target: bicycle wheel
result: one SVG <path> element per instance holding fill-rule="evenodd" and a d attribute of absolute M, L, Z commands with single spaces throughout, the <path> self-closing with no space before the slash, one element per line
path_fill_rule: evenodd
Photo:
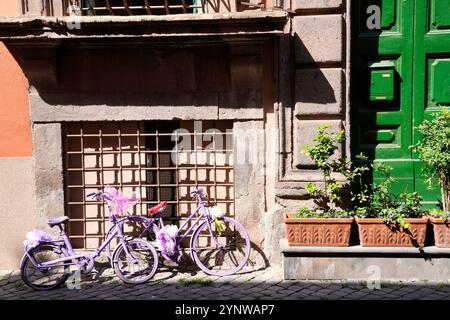
<path fill-rule="evenodd" d="M 249 259 L 250 251 L 250 240 L 247 232 L 241 224 L 230 218 L 225 217 L 221 218 L 224 224 L 223 230 L 219 233 L 216 229 L 214 221 L 209 222 L 214 239 L 209 236 L 208 220 L 201 224 L 194 233 L 191 242 L 191 252 L 195 262 L 205 273 L 212 275 L 224 276 L 234 274 L 243 268 Z"/>
<path fill-rule="evenodd" d="M 31 261 L 27 254 L 23 257 L 20 268 L 21 272 L 21 277 L 25 284 L 36 290 L 43 291 L 59 287 L 66 281 L 69 275 L 68 273 L 69 267 L 60 263 L 56 266 L 41 268 L 36 267 Z M 39 245 L 30 250 L 30 254 L 38 264 L 40 264 L 57 259 L 64 258 L 65 256 L 61 250 L 57 246 L 51 245 Z"/>
<path fill-rule="evenodd" d="M 155 235 L 153 227 L 147 227 L 148 223 L 148 218 L 141 216 L 129 216 L 122 219 L 123 223 L 123 227 L 122 230 L 126 236 L 130 236 L 134 238 L 140 238 L 151 242 L 155 241 Z M 106 252 L 109 259 L 111 259 L 113 251 L 111 247 L 113 240 L 106 246 Z M 114 230 L 115 226 L 111 226 L 105 237 L 106 240 Z"/>
<path fill-rule="evenodd" d="M 158 256 L 156 250 L 149 242 L 142 239 L 134 239 L 125 243 L 126 249 L 122 243 L 118 245 L 113 254 L 113 262 L 114 269 L 118 277 L 123 281 L 127 283 L 136 284 L 145 283 L 151 278 L 152 278 L 156 271 L 158 266 Z"/>

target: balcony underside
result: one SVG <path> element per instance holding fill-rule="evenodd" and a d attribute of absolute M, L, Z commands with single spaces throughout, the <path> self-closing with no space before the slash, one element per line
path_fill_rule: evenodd
<path fill-rule="evenodd" d="M 230 13 L 204 14 L 195 15 L 191 14 L 168 15 L 162 16 L 87 16 L 81 17 L 77 16 L 57 17 L 0 17 L 0 40 L 14 45 L 52 44 L 75 40 L 92 41 L 88 40 L 100 41 L 117 40 L 135 42 L 153 40 L 185 42 L 185 40 L 206 42 L 211 41 L 253 41 L 283 34 L 288 17 L 286 12 L 275 10 Z"/>

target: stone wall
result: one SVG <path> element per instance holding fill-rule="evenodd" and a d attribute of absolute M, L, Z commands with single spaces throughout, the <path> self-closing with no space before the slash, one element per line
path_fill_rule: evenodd
<path fill-rule="evenodd" d="M 277 103 L 280 149 L 278 155 L 279 164 L 278 179 L 275 186 L 276 206 L 270 209 L 266 217 L 266 227 L 267 251 L 273 264 L 280 264 L 279 240 L 284 237 L 283 214 L 287 211 L 294 211 L 300 206 L 313 204 L 304 188 L 309 181 L 319 181 L 321 175 L 309 157 L 301 153 L 306 144 L 311 144 L 319 125 L 329 124 L 334 132 L 344 128 L 349 135 L 348 99 L 349 45 L 349 4 L 344 0 L 319 0 L 315 1 L 293 0 L 285 4 L 285 8 L 294 12 L 288 31 L 279 43 L 278 64 L 278 96 Z M 339 157 L 347 156 L 349 152 L 348 142 L 339 149 Z"/>
<path fill-rule="evenodd" d="M 64 215 L 64 194 L 62 140 L 62 122 L 73 121 L 220 120 L 232 120 L 235 139 L 234 148 L 235 160 L 235 216 L 249 231 L 253 246 L 252 261 L 259 265 L 267 263 L 264 253 L 264 215 L 266 208 L 264 154 L 265 150 L 264 115 L 267 103 L 272 106 L 271 89 L 264 91 L 262 87 L 271 85 L 272 44 L 266 43 L 223 44 L 192 46 L 181 46 L 175 50 L 171 47 L 157 46 L 147 46 L 132 48 L 117 46 L 113 49 L 100 46 L 64 47 L 49 49 L 27 48 L 16 56 L 30 82 L 29 96 L 31 120 L 33 124 L 34 170 L 32 178 L 35 197 L 35 225 L 50 231 L 46 224 L 47 218 Z M 258 155 L 254 161 L 239 161 L 238 154 Z M 249 144 L 240 143 L 244 135 L 250 135 Z"/>
<path fill-rule="evenodd" d="M 248 147 L 248 154 L 261 153 L 263 160 L 252 163 L 237 164 L 235 170 L 236 216 L 249 230 L 256 249 L 274 265 L 281 265 L 279 240 L 284 237 L 283 213 L 311 202 L 304 189 L 307 182 L 319 180 L 321 175 L 301 152 L 303 145 L 311 143 L 318 125 L 330 123 L 335 131 L 343 127 L 349 133 L 348 110 L 348 6 L 345 0 L 283 1 L 285 8 L 295 12 L 286 27 L 284 35 L 265 43 L 241 41 L 230 44 L 223 39 L 212 44 L 181 46 L 160 43 L 154 46 L 141 42 L 136 45 L 113 43 L 107 44 L 74 40 L 61 47 L 24 47 L 16 57 L 30 82 L 29 98 L 31 118 L 33 125 L 34 169 L 32 173 L 35 199 L 35 225 L 42 227 L 47 217 L 59 215 L 64 211 L 61 144 L 61 122 L 69 121 L 204 120 L 233 120 L 235 130 L 254 131 L 262 135 L 262 140 Z M 349 152 L 346 144 L 340 150 L 341 156 Z"/>
<path fill-rule="evenodd" d="M 15 158 L 10 157 L 6 158 L 0 158 L 0 197 L 0 239 L 1 243 L 0 248 L 0 270 L 18 268 L 23 252 L 23 243 L 26 233 L 36 227 L 37 221 L 37 217 L 34 211 L 34 195 L 35 193 L 33 179 L 33 163 L 32 158 L 26 157 Z"/>
<path fill-rule="evenodd" d="M 36 216 L 34 212 L 34 204 L 33 161 L 32 156 L 33 154 L 27 90 L 27 80 L 19 66 L 3 43 L 0 44 L 0 157 L 0 269 L 17 268 L 23 253 L 23 241 L 27 232 L 36 226 Z M 0 14 L 13 14 L 5 10 L 5 6 L 12 5 L 11 1 L 0 4 Z"/>

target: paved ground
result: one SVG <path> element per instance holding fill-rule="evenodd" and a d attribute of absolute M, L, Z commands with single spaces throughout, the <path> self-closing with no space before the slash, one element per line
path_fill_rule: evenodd
<path fill-rule="evenodd" d="M 282 280 L 281 275 L 272 269 L 243 272 L 238 275 L 219 278 L 208 276 L 201 272 L 181 270 L 172 267 L 159 270 L 155 277 L 146 284 L 138 285 L 132 285 L 124 284 L 113 274 L 112 269 L 104 268 L 87 275 L 83 275 L 78 289 L 74 288 L 70 289 L 66 286 L 47 292 L 35 292 L 22 283 L 19 271 L 0 271 L 0 299 L 14 300 L 19 299 L 24 300 L 71 299 L 104 299 L 108 300 L 117 299 L 160 299 L 169 300 L 176 299 L 186 300 L 255 299 L 314 299 L 318 300 L 329 299 L 383 299 L 387 300 L 406 299 L 443 299 L 450 300 L 450 283 L 431 283 L 423 281 L 415 282 L 397 282 L 381 283 L 381 289 L 369 289 L 367 283 L 358 282 L 334 281 L 290 281 Z"/>

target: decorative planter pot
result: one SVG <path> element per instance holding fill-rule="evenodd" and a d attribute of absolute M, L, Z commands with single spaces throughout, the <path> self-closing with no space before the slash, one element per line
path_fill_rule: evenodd
<path fill-rule="evenodd" d="M 450 247 L 450 222 L 448 221 L 446 222 L 442 219 L 431 217 L 429 217 L 430 221 L 431 222 L 433 226 L 435 245 L 438 247 L 443 247 L 447 248 Z"/>
<path fill-rule="evenodd" d="M 350 235 L 353 218 L 329 218 L 325 219 L 315 218 L 294 218 L 295 213 L 287 213 L 285 216 L 285 224 L 287 240 L 290 246 L 335 246 L 342 247 L 349 246 L 350 242 Z"/>
<path fill-rule="evenodd" d="M 406 230 L 395 224 L 386 224 L 382 219 L 372 218 L 355 218 L 358 226 L 360 242 L 361 246 L 366 247 L 423 247 L 425 243 L 426 230 L 428 218 L 419 218 L 405 219 L 411 226 Z"/>

